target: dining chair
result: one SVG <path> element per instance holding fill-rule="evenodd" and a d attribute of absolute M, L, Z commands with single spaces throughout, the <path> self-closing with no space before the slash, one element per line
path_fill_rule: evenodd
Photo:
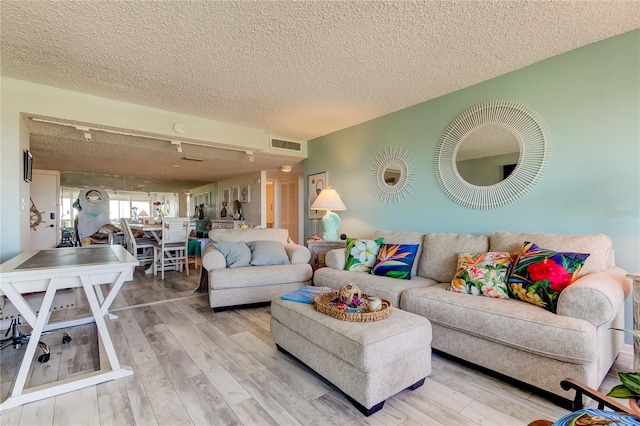
<path fill-rule="evenodd" d="M 139 265 L 150 264 L 154 259 L 154 246 L 155 240 L 150 238 L 135 238 L 127 220 L 121 221 L 121 225 L 124 235 L 127 250 L 139 261 Z"/>
<path fill-rule="evenodd" d="M 153 269 L 155 277 L 159 268 L 161 271 L 161 279 L 164 280 L 164 274 L 166 266 L 172 266 L 177 270 L 182 270 L 183 266 L 186 268 L 187 276 L 189 276 L 188 257 L 188 238 L 191 231 L 190 221 L 189 217 L 169 218 L 164 218 L 162 229 L 162 239 L 154 244 L 154 256 L 153 261 L 154 269 Z"/>

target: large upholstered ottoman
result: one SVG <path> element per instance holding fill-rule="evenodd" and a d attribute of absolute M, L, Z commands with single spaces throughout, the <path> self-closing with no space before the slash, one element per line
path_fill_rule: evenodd
<path fill-rule="evenodd" d="M 426 318 L 396 308 L 387 319 L 367 323 L 342 321 L 315 310 L 312 305 L 284 300 L 277 296 L 271 303 L 271 336 L 279 350 L 294 356 L 344 392 L 357 408 L 367 416 L 381 409 L 386 399 L 407 388 L 415 389 L 423 384 L 425 377 L 431 373 L 431 324 Z"/>

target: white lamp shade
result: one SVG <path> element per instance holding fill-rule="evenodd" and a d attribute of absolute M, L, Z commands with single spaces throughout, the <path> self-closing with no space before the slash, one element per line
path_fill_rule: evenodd
<path fill-rule="evenodd" d="M 317 198 L 313 203 L 310 208 L 313 210 L 332 210 L 337 211 L 346 210 L 346 206 L 345 206 L 337 192 L 329 186 L 321 191 Z"/>

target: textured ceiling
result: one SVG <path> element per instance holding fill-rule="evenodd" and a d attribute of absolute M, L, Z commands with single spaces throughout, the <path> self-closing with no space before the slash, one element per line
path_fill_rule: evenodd
<path fill-rule="evenodd" d="M 314 138 L 469 86 L 602 39 L 640 28 L 640 1 L 286 1 L 126 1 L 1 1 L 1 75 L 187 114 L 263 129 L 269 134 L 304 140 Z"/>

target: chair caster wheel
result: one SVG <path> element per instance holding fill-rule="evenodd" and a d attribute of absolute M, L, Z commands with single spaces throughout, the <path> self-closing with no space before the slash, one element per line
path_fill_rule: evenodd
<path fill-rule="evenodd" d="M 46 353 L 44 354 L 43 354 L 38 357 L 38 361 L 41 363 L 45 363 L 49 361 L 50 359 L 50 353 Z"/>
<path fill-rule="evenodd" d="M 72 338 L 66 333 L 65 332 L 62 339 L 62 343 L 65 344 L 70 343 L 72 340 Z"/>

